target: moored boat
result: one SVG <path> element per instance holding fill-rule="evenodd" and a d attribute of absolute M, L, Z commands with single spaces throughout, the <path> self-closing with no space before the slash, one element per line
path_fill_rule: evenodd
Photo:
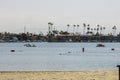
<path fill-rule="evenodd" d="M 105 47 L 105 45 L 103 44 L 97 44 L 96 48 L 97 47 Z"/>

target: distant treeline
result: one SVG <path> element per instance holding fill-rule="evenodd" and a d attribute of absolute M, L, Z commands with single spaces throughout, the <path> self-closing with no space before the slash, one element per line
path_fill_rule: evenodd
<path fill-rule="evenodd" d="M 66 26 L 66 30 L 62 31 L 60 31 L 56 30 L 56 29 L 53 23 L 51 22 L 49 22 L 48 25 L 48 30 L 47 35 L 43 35 L 43 33 L 42 32 L 38 34 L 26 32 L 26 27 L 24 27 L 24 33 L 17 33 L 19 34 L 7 32 L 2 33 L 1 31 L 0 36 L 0 42 L 120 42 L 120 33 L 116 35 L 116 31 L 117 29 L 115 25 L 112 28 L 112 33 L 105 35 L 104 33 L 106 29 L 106 27 L 102 27 L 101 25 L 98 25 L 95 27 L 94 28 L 89 25 L 91 24 L 87 24 L 83 23 L 82 25 L 83 29 L 83 33 L 81 33 L 83 34 L 79 33 L 79 29 L 80 25 L 71 25 L 67 24 Z M 70 26 L 73 30 L 72 31 L 74 32 L 70 32 Z"/>
<path fill-rule="evenodd" d="M 0 42 L 120 42 L 120 34 L 118 34 L 115 36 L 111 34 L 112 35 L 108 34 L 110 35 L 102 35 L 98 34 L 92 35 L 86 35 L 88 34 L 84 35 L 76 34 L 65 32 L 67 31 L 63 32 L 65 31 L 60 31 L 59 33 L 54 31 L 53 33 L 49 33 L 46 35 L 41 34 L 43 33 L 39 34 L 35 34 L 27 32 L 28 33 L 18 33 L 20 34 L 6 32 L 2 33 L 0 33 Z"/>

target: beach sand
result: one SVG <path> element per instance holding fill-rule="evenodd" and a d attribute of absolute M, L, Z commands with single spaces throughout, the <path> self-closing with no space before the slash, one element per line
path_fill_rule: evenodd
<path fill-rule="evenodd" d="M 118 71 L 1 71 L 0 74 L 0 80 L 118 80 Z"/>

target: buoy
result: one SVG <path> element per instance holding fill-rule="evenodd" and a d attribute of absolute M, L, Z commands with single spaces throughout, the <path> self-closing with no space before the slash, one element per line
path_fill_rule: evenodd
<path fill-rule="evenodd" d="M 110 49 L 113 51 L 116 49 L 112 48 Z"/>
<path fill-rule="evenodd" d="M 84 50 L 86 49 L 82 48 L 82 52 L 86 51 Z"/>
<path fill-rule="evenodd" d="M 11 50 L 11 52 L 15 52 L 15 50 Z"/>
<path fill-rule="evenodd" d="M 69 50 L 68 53 L 71 53 Z"/>
<path fill-rule="evenodd" d="M 59 55 L 62 55 L 62 53 L 59 53 Z"/>

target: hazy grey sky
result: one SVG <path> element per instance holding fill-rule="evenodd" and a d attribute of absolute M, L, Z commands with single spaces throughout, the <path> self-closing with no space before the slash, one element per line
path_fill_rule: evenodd
<path fill-rule="evenodd" d="M 66 25 L 68 24 L 72 25 L 76 24 L 76 25 L 79 24 L 80 26 L 80 28 L 79 29 L 82 34 L 83 25 L 82 27 L 83 22 L 91 25 L 91 27 L 96 27 L 97 23 L 98 24 L 102 26 L 105 26 L 109 32 L 113 29 L 110 29 L 115 25 L 116 25 L 119 32 L 120 27 L 120 0 L 0 0 L 0 32 L 4 31 L 17 32 L 23 32 L 23 27 L 26 26 L 27 30 L 27 31 L 34 32 L 39 33 L 37 32 L 43 31 L 41 32 L 46 32 L 48 29 L 47 23 L 49 22 L 53 22 L 55 25 L 57 29 L 65 30 L 67 29 Z M 71 27 L 72 30 L 72 26 L 71 25 Z"/>

